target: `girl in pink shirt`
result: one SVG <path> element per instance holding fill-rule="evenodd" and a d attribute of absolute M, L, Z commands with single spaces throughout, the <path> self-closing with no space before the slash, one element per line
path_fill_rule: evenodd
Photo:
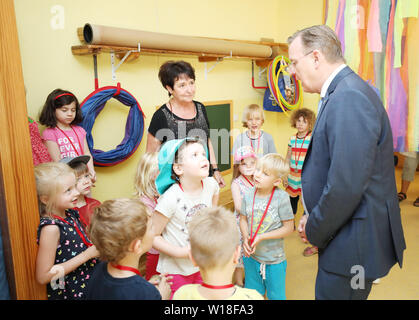
<path fill-rule="evenodd" d="M 91 159 L 88 164 L 89 171 L 92 177 L 92 181 L 96 182 L 96 176 L 93 164 L 93 159 L 87 144 L 85 131 L 82 127 L 77 125 L 82 122 L 82 113 L 77 98 L 69 91 L 59 89 L 55 89 L 48 96 L 42 110 L 39 118 L 39 122 L 47 127 L 43 132 L 42 137 L 53 161 L 58 161 L 67 157 L 75 157 L 83 155 L 89 155 Z"/>

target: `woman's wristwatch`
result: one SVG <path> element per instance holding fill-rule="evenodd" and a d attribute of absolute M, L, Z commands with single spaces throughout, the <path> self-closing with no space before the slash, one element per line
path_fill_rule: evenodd
<path fill-rule="evenodd" d="M 213 168 L 213 170 L 212 168 L 213 172 L 219 171 L 220 172 L 219 168 Z"/>

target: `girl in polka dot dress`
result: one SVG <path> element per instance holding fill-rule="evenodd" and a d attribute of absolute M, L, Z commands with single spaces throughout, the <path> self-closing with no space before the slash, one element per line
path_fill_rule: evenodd
<path fill-rule="evenodd" d="M 79 193 L 76 188 L 76 178 L 72 169 L 67 164 L 52 162 L 39 164 L 35 169 L 35 174 L 40 214 L 40 223 L 38 229 L 38 250 L 36 262 L 36 278 L 39 283 L 47 285 L 47 294 L 49 300 L 64 300 L 83 299 L 87 288 L 88 281 L 97 263 L 98 252 L 89 239 L 85 229 L 85 225 L 80 219 L 78 211 L 74 209 Z"/>

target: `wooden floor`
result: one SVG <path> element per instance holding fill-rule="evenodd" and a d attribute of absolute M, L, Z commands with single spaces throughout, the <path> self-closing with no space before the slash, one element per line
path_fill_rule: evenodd
<path fill-rule="evenodd" d="M 407 199 L 400 204 L 402 220 L 406 244 L 407 248 L 404 253 L 404 260 L 402 270 L 396 264 L 391 270 L 387 276 L 383 278 L 379 284 L 374 285 L 368 300 L 397 300 L 401 299 L 406 300 L 419 299 L 419 207 L 414 207 L 413 202 L 419 195 L 419 173 L 416 172 L 415 181 L 411 184 L 407 194 Z M 285 239 L 285 249 L 287 257 L 287 267 L 286 294 L 288 300 L 310 300 L 314 299 L 314 293 L 315 279 L 317 271 L 317 255 L 310 257 L 305 257 L 301 254 L 307 245 L 301 242 L 296 231 L 292 235 Z M 401 169 L 397 168 L 396 171 L 398 190 L 400 190 L 400 185 Z M 302 213 L 301 204 L 296 217 L 296 224 Z"/>

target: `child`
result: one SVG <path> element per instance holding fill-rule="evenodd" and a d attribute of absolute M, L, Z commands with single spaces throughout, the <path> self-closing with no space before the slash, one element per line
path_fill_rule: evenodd
<path fill-rule="evenodd" d="M 139 198 L 148 208 L 150 212 L 154 212 L 157 201 L 159 195 L 156 189 L 155 183 L 158 173 L 158 152 L 153 153 L 145 153 L 138 163 L 134 184 L 135 191 L 135 196 Z M 146 272 L 145 277 L 147 281 L 154 275 L 159 274 L 156 270 L 159 257 L 159 252 L 152 248 L 146 253 Z"/>
<path fill-rule="evenodd" d="M 62 163 L 49 162 L 35 166 L 35 178 L 41 219 L 38 229 L 38 250 L 36 262 L 36 278 L 39 283 L 47 285 L 47 291 L 48 299 L 54 300 L 59 299 L 83 299 L 85 296 L 87 283 L 97 262 L 95 257 L 99 256 L 96 248 L 89 239 L 83 225 L 79 219 L 78 211 L 70 209 L 75 207 L 79 193 L 76 188 L 76 179 L 73 170 L 68 166 Z M 56 278 L 59 278 L 59 286 L 56 285 Z"/>
<path fill-rule="evenodd" d="M 57 162 L 61 159 L 67 157 L 74 157 L 83 155 L 87 155 L 91 156 L 87 143 L 85 130 L 81 127 L 77 125 L 82 122 L 82 113 L 77 98 L 71 92 L 59 89 L 56 89 L 49 94 L 44 105 L 39 117 L 39 122 L 47 127 L 43 132 L 42 137 L 50 154 L 52 159 Z M 93 164 L 92 158 L 88 164 L 89 171 L 92 177 L 93 184 L 96 180 L 96 175 Z"/>
<path fill-rule="evenodd" d="M 294 215 L 297 213 L 299 197 L 301 194 L 301 171 L 311 138 L 311 133 L 316 120 L 314 112 L 306 108 L 302 108 L 294 111 L 291 116 L 290 121 L 292 127 L 297 129 L 297 133 L 290 137 L 286 160 L 290 167 L 290 172 L 287 179 L 286 177 L 283 181 L 283 185 L 290 196 L 290 199 Z M 317 253 L 318 251 L 317 247 L 313 246 L 305 249 L 303 253 L 304 256 L 310 256 Z"/>
<path fill-rule="evenodd" d="M 239 147 L 247 145 L 251 147 L 258 158 L 259 158 L 266 154 L 271 153 L 276 153 L 276 148 L 272 136 L 268 133 L 261 130 L 261 128 L 264 122 L 264 114 L 263 110 L 259 105 L 255 104 L 251 104 L 244 109 L 243 114 L 242 121 L 243 127 L 247 128 L 248 130 L 238 135 L 234 141 L 232 153 L 234 155 Z"/>
<path fill-rule="evenodd" d="M 244 194 L 241 209 L 240 227 L 243 238 L 243 247 L 245 255 L 243 259 L 245 271 L 245 287 L 255 289 L 263 296 L 267 291 L 267 298 L 271 300 L 285 300 L 285 287 L 286 261 L 283 238 L 293 232 L 293 216 L 288 194 L 284 191 L 278 188 L 289 171 L 289 166 L 279 154 L 268 154 L 258 160 L 254 176 L 256 186 Z"/>
<path fill-rule="evenodd" d="M 137 199 L 117 199 L 115 200 L 108 200 L 95 209 L 89 230 L 93 242 L 97 247 L 102 261 L 97 267 L 89 283 L 87 299 L 102 300 L 154 300 L 167 299 L 170 295 L 170 287 L 164 275 L 156 287 L 141 277 L 137 268 L 140 257 L 151 248 L 154 236 L 151 214 L 145 205 Z"/>
<path fill-rule="evenodd" d="M 172 294 L 182 285 L 190 283 L 201 283 L 202 279 L 199 272 L 199 268 L 193 265 L 189 258 L 188 224 L 192 218 L 200 209 L 217 205 L 219 193 L 219 185 L 213 177 L 208 177 L 209 169 L 208 153 L 204 146 L 198 139 L 187 138 L 171 140 L 163 144 L 158 156 L 160 172 L 156 180 L 157 191 L 161 194 L 155 209 L 153 220 L 156 231 L 153 247 L 160 252 L 157 271 L 161 273 L 168 273 L 173 277 Z"/>
<path fill-rule="evenodd" d="M 93 183 L 87 165 L 90 159 L 90 156 L 84 155 L 83 156 L 73 157 L 65 157 L 59 161 L 68 165 L 74 170 L 76 177 L 77 182 L 76 187 L 80 193 L 78 199 L 76 207 L 79 213 L 81 221 L 88 227 L 95 207 L 99 206 L 101 203 L 97 200 L 90 197 L 90 193 Z"/>
<path fill-rule="evenodd" d="M 238 148 L 234 156 L 233 176 L 231 186 L 231 190 L 234 203 L 236 219 L 238 226 L 240 219 L 240 211 L 243 194 L 254 186 L 253 174 L 254 174 L 257 158 L 253 150 L 250 146 L 243 146 Z M 244 275 L 242 253 L 239 258 L 239 262 L 234 274 L 234 281 L 238 286 L 243 286 L 243 281 Z M 242 245 L 242 237 L 240 241 Z"/>
<path fill-rule="evenodd" d="M 204 300 L 202 299 L 215 300 L 225 299 L 234 300 L 263 300 L 263 297 L 255 290 L 247 289 L 236 286 L 231 282 L 233 273 L 239 259 L 241 249 L 239 243 L 240 235 L 235 220 L 230 211 L 220 207 L 202 209 L 198 214 L 193 217 L 188 227 L 191 247 L 190 253 L 190 257 L 194 265 L 198 265 L 203 279 L 203 284 L 189 284 L 181 287 L 174 295 L 174 300 Z"/>

